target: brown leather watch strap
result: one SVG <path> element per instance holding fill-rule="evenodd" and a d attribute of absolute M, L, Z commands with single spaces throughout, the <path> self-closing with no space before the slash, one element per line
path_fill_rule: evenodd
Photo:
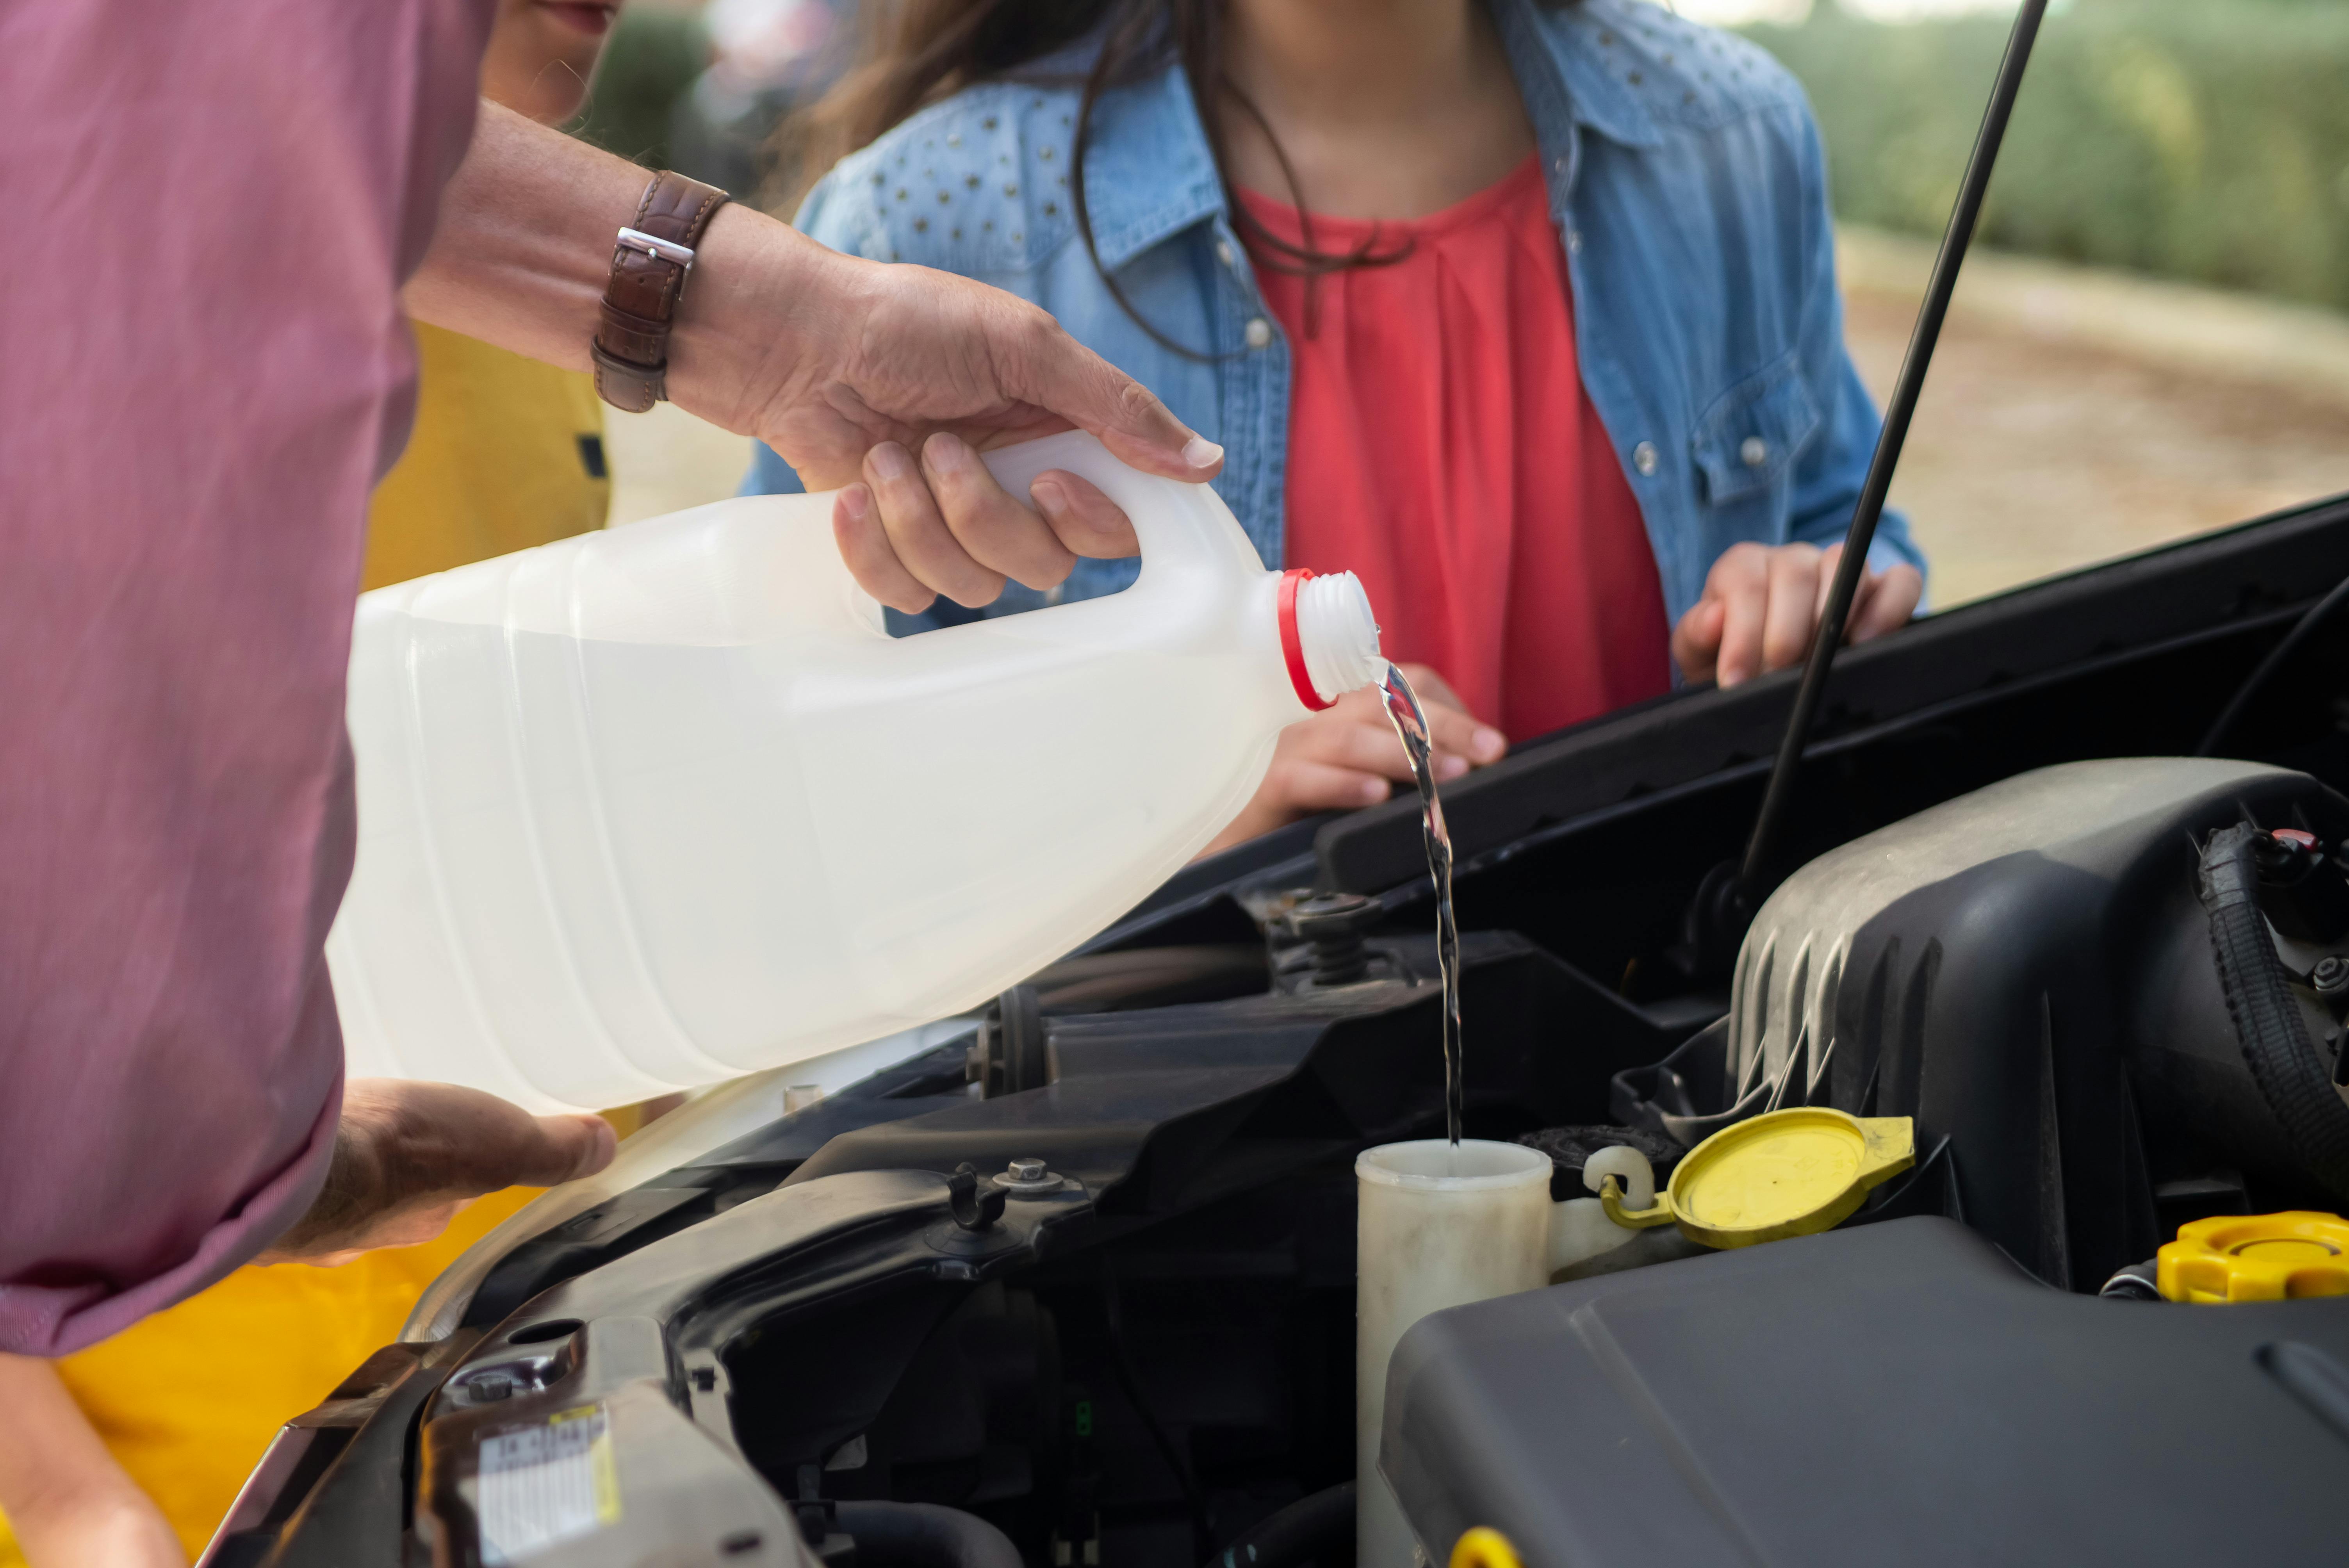
<path fill-rule="evenodd" d="M 727 191 L 663 170 L 647 187 L 634 219 L 619 233 L 597 333 L 591 346 L 596 391 L 607 403 L 628 412 L 644 412 L 666 398 L 667 345 L 674 314 L 693 264 L 692 254 L 716 210 L 730 199 Z"/>

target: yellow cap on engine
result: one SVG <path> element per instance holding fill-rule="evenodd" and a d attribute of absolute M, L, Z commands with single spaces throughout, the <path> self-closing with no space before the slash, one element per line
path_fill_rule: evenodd
<path fill-rule="evenodd" d="M 1449 1561 L 1449 1568 L 1522 1568 L 1521 1559 L 1512 1542 L 1498 1532 L 1488 1527 L 1477 1526 L 1465 1531 L 1454 1546 Z"/>
<path fill-rule="evenodd" d="M 2330 1213 L 2302 1211 L 2256 1216 L 2217 1216 L 2182 1225 L 2176 1240 L 2161 1247 L 2157 1255 L 2157 1285 L 2162 1296 L 2172 1301 L 2208 1303 L 2279 1300 L 2349 1295 L 2349 1221 Z"/>
<path fill-rule="evenodd" d="M 1619 1182 L 1610 1174 L 1601 1181 L 1601 1201 L 1608 1217 L 1617 1224 L 1634 1229 L 1673 1223 L 1691 1240 L 1723 1250 L 1827 1231 L 1856 1212 L 1874 1187 L 1914 1163 L 1913 1123 L 1909 1118 L 1857 1118 L 1826 1107 L 1799 1107 L 1767 1112 L 1718 1130 L 1683 1156 L 1653 1207 L 1635 1212 L 1623 1208 Z"/>

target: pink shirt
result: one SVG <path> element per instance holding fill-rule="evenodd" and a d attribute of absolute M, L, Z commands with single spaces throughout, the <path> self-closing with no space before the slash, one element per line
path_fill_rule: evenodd
<path fill-rule="evenodd" d="M 342 1052 L 322 945 L 351 864 L 354 809 L 342 691 L 368 489 L 404 440 L 413 400 L 413 362 L 397 292 L 428 244 L 439 191 L 466 148 L 492 0 L 244 0 L 212 6 L 119 0 L 14 0 L 0 8 L 0 188 L 9 195 L 0 344 L 0 1350 L 58 1355 L 92 1342 L 222 1275 L 299 1215 L 321 1181 L 339 1109 Z"/>

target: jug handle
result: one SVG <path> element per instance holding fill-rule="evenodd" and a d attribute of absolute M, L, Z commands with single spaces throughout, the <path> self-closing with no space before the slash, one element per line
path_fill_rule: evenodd
<path fill-rule="evenodd" d="M 1024 503 L 1034 478 L 1050 469 L 1061 469 L 1090 481 L 1125 511 L 1136 531 L 1145 576 L 1167 567 L 1188 567 L 1231 572 L 1253 579 L 1265 572 L 1264 562 L 1229 510 L 1208 485 L 1185 482 L 1133 469 L 1118 459 L 1093 436 L 1081 431 L 1071 431 L 982 453 L 982 460 L 1001 484 Z"/>
<path fill-rule="evenodd" d="M 980 453 L 988 471 L 1015 497 L 1026 504 L 1031 481 L 1048 470 L 1060 469 L 1087 480 L 1123 511 L 1133 523 L 1140 547 L 1142 572 L 1136 589 L 1176 579 L 1221 578 L 1233 589 L 1262 577 L 1267 572 L 1259 553 L 1222 499 L 1207 485 L 1183 482 L 1134 469 L 1115 457 L 1097 438 L 1083 431 L 1069 431 Z M 885 625 L 880 604 L 852 583 L 858 621 L 880 632 Z"/>

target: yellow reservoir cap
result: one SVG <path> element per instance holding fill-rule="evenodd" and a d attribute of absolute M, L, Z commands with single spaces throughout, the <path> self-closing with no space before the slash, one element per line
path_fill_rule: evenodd
<path fill-rule="evenodd" d="M 2332 1213 L 2302 1211 L 2256 1216 L 2217 1216 L 2182 1225 L 2176 1240 L 2161 1247 L 2157 1255 L 2157 1286 L 2166 1299 L 2183 1302 L 2215 1303 L 2349 1295 L 2349 1222 Z"/>
<path fill-rule="evenodd" d="M 1621 1208 L 1619 1187 L 1610 1176 L 1602 1184 L 1601 1197 L 1609 1217 L 1617 1223 L 1640 1229 L 1671 1222 L 1691 1239 L 1714 1248 L 1730 1248 L 1825 1232 L 1855 1212 L 1871 1189 L 1914 1162 L 1913 1124 L 1909 1118 L 1859 1119 L 1833 1109 L 1806 1106 L 1765 1113 L 1716 1131 L 1682 1158 L 1658 1205 L 1637 1212 Z"/>
<path fill-rule="evenodd" d="M 1498 1532 L 1488 1527 L 1477 1526 L 1465 1531 L 1455 1544 L 1449 1560 L 1449 1568 L 1522 1568 L 1521 1560 L 1512 1542 Z"/>

